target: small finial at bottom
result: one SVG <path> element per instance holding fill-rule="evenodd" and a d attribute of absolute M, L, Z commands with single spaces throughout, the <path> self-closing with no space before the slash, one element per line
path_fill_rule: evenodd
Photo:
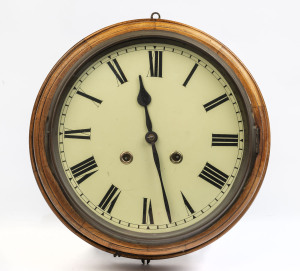
<path fill-rule="evenodd" d="M 148 258 L 147 260 L 143 259 L 141 260 L 143 265 L 145 265 L 146 262 L 147 266 L 150 262 L 150 260 Z"/>

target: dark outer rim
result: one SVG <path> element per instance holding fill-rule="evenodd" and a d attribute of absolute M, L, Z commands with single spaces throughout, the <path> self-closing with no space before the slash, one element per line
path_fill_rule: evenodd
<path fill-rule="evenodd" d="M 238 79 L 234 77 L 224 61 L 213 52 L 207 52 L 207 48 L 198 48 L 197 45 L 192 45 L 190 40 L 185 37 L 179 37 L 173 33 L 157 31 L 153 33 L 150 31 L 136 31 L 129 36 L 125 35 L 118 36 L 116 40 L 112 41 L 104 45 L 102 43 L 96 46 L 93 51 L 88 53 L 89 57 L 84 57 L 83 64 L 79 59 L 76 64 L 77 68 L 69 71 L 57 89 L 52 101 L 48 115 L 49 119 L 46 126 L 46 131 L 49 131 L 49 138 L 45 144 L 48 155 L 48 163 L 54 175 L 60 180 L 65 179 L 65 182 L 61 181 L 60 185 L 66 196 L 73 207 L 83 218 L 87 222 L 102 232 L 115 237 L 115 238 L 133 243 L 138 243 L 150 245 L 172 243 L 195 235 L 216 222 L 220 217 L 226 213 L 229 208 L 240 194 L 251 171 L 256 156 L 255 147 L 254 121 L 252 118 L 252 109 L 246 93 Z M 159 233 L 153 237 L 147 234 L 133 233 L 125 228 L 121 230 L 110 224 L 103 221 L 90 211 L 86 212 L 81 201 L 74 192 L 65 176 L 64 170 L 59 161 L 58 166 L 55 160 L 60 161 L 57 138 L 59 117 L 55 112 L 61 112 L 62 106 L 65 99 L 68 95 L 70 88 L 81 74 L 93 63 L 99 58 L 99 51 L 102 56 L 115 49 L 116 44 L 121 48 L 128 46 L 131 42 L 134 46 L 140 43 L 146 43 L 151 42 L 165 43 L 167 45 L 182 46 L 184 42 L 184 48 L 190 50 L 199 55 L 216 68 L 230 86 L 237 99 L 244 109 L 241 113 L 244 120 L 244 128 L 249 140 L 245 141 L 243 161 L 238 174 L 233 185 L 228 194 L 214 212 L 195 224 L 184 229 L 165 234 Z M 244 156 L 248 153 L 248 157 Z M 164 37 L 163 41 L 160 39 Z"/>

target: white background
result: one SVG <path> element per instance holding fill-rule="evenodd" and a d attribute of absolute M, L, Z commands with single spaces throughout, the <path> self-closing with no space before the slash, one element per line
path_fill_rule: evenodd
<path fill-rule="evenodd" d="M 274 1 L 262 0 L 240 1 L 229 0 L 199 1 L 156 0 L 64 1 L 60 0 L 44 1 L 8 1 L 0 0 L 0 163 L 0 270 L 112 270 L 161 270 L 165 271 L 194 270 L 240 270 L 300 270 L 299 256 L 300 230 L 300 160 L 299 155 L 300 115 L 299 111 L 300 93 L 299 81 L 300 73 L 300 21 L 299 17 L 300 5 L 296 0 Z M 142 18 L 148 18 L 153 11 L 159 11 L 163 19 L 169 19 L 185 23 L 205 31 L 219 40 L 232 50 L 245 64 L 256 80 L 261 89 L 268 108 L 271 126 L 272 146 L 268 170 L 261 190 L 252 206 L 240 222 L 221 238 L 204 249 L 182 257 L 166 260 L 152 261 L 150 265 L 143 267 L 139 261 L 122 258 L 116 258 L 89 245 L 69 231 L 53 214 L 43 198 L 36 184 L 31 168 L 28 144 L 29 125 L 32 107 L 40 87 L 51 68 L 68 49 L 84 37 L 101 28 L 121 21 Z"/>

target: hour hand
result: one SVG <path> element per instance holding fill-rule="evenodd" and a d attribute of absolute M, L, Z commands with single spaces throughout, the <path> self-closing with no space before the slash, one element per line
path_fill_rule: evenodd
<path fill-rule="evenodd" d="M 137 100 L 140 105 L 145 107 L 149 105 L 151 101 L 151 97 L 144 87 L 141 75 L 139 75 L 140 88 L 139 93 L 137 99 Z"/>
<path fill-rule="evenodd" d="M 151 101 L 151 97 L 149 93 L 146 90 L 143 84 L 142 78 L 140 74 L 139 76 L 140 88 L 139 93 L 137 99 L 138 103 L 145 108 L 146 121 L 146 125 L 149 133 L 150 132 L 152 131 L 152 123 L 149 115 L 147 106 L 149 105 Z"/>

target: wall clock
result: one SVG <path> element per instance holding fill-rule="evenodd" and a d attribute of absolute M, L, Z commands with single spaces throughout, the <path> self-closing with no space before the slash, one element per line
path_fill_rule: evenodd
<path fill-rule="evenodd" d="M 31 160 L 36 180 L 45 199 L 58 218 L 74 233 L 92 245 L 115 255 L 146 260 L 168 258 L 186 254 L 196 250 L 214 241 L 230 229 L 245 213 L 254 199 L 262 183 L 267 168 L 270 146 L 269 124 L 266 107 L 258 87 L 248 71 L 237 57 L 217 40 L 201 31 L 184 24 L 152 17 L 150 18 L 124 22 L 104 28 L 85 38 L 68 51 L 52 69 L 41 88 L 33 110 L 30 129 L 30 148 Z"/>

